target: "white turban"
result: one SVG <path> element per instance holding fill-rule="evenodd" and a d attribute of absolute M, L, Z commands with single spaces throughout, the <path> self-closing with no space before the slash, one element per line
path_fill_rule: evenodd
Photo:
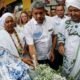
<path fill-rule="evenodd" d="M 6 12 L 8 13 L 4 13 L 1 17 L 0 22 L 0 26 L 3 27 L 4 27 L 4 24 L 7 17 L 10 16 L 14 19 L 14 17 L 12 13 Z"/>
<path fill-rule="evenodd" d="M 71 6 L 75 7 L 79 9 L 80 9 L 80 0 L 66 0 L 66 7 L 69 8 Z"/>

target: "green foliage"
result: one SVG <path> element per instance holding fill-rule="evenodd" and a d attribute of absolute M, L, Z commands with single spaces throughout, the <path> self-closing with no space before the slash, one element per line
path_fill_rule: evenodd
<path fill-rule="evenodd" d="M 68 80 L 64 77 L 62 77 L 59 71 L 60 70 L 56 71 L 52 69 L 47 65 L 39 65 L 35 70 L 35 71 L 37 74 L 37 76 L 32 80 Z"/>

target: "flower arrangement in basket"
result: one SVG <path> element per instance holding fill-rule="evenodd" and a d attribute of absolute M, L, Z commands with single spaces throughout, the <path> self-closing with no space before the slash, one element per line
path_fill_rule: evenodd
<path fill-rule="evenodd" d="M 47 65 L 38 65 L 35 70 L 35 73 L 38 75 L 35 76 L 33 80 L 68 80 L 66 78 L 61 76 L 61 74 L 57 71 L 54 70 Z"/>

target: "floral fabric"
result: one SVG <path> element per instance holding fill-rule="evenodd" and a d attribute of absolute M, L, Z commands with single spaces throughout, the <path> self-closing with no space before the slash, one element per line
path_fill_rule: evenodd
<path fill-rule="evenodd" d="M 0 49 L 0 80 L 31 80 L 28 74 L 29 69 L 28 65 L 27 65 L 22 62 L 16 57 L 11 54 L 10 53 L 7 49 L 1 48 Z"/>
<path fill-rule="evenodd" d="M 71 20 L 67 20 L 64 24 L 63 22 L 60 27 L 61 29 L 60 34 L 59 32 L 58 37 L 59 43 L 62 42 L 65 44 L 65 51 L 63 61 L 63 72 L 62 70 L 63 76 L 64 74 L 67 78 L 69 76 L 74 78 L 76 80 L 80 80 L 80 23 L 76 23 Z"/>

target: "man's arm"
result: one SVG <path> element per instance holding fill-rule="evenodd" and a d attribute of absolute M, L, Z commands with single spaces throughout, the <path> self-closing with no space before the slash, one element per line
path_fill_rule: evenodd
<path fill-rule="evenodd" d="M 57 35 L 54 35 L 53 38 L 52 42 L 53 44 L 53 51 L 56 47 L 57 41 Z"/>
<path fill-rule="evenodd" d="M 34 45 L 29 45 L 29 50 L 30 56 L 33 60 L 33 54 L 37 60 L 37 54 L 36 56 L 37 53 Z"/>
<path fill-rule="evenodd" d="M 37 60 L 37 53 L 34 45 L 29 45 L 29 50 L 30 56 L 32 59 L 34 66 L 35 67 L 36 67 L 38 63 Z"/>
<path fill-rule="evenodd" d="M 53 37 L 52 35 L 52 47 L 50 53 L 50 59 L 52 63 L 54 60 L 54 50 L 56 46 L 56 42 L 57 38 L 55 34 Z"/>

